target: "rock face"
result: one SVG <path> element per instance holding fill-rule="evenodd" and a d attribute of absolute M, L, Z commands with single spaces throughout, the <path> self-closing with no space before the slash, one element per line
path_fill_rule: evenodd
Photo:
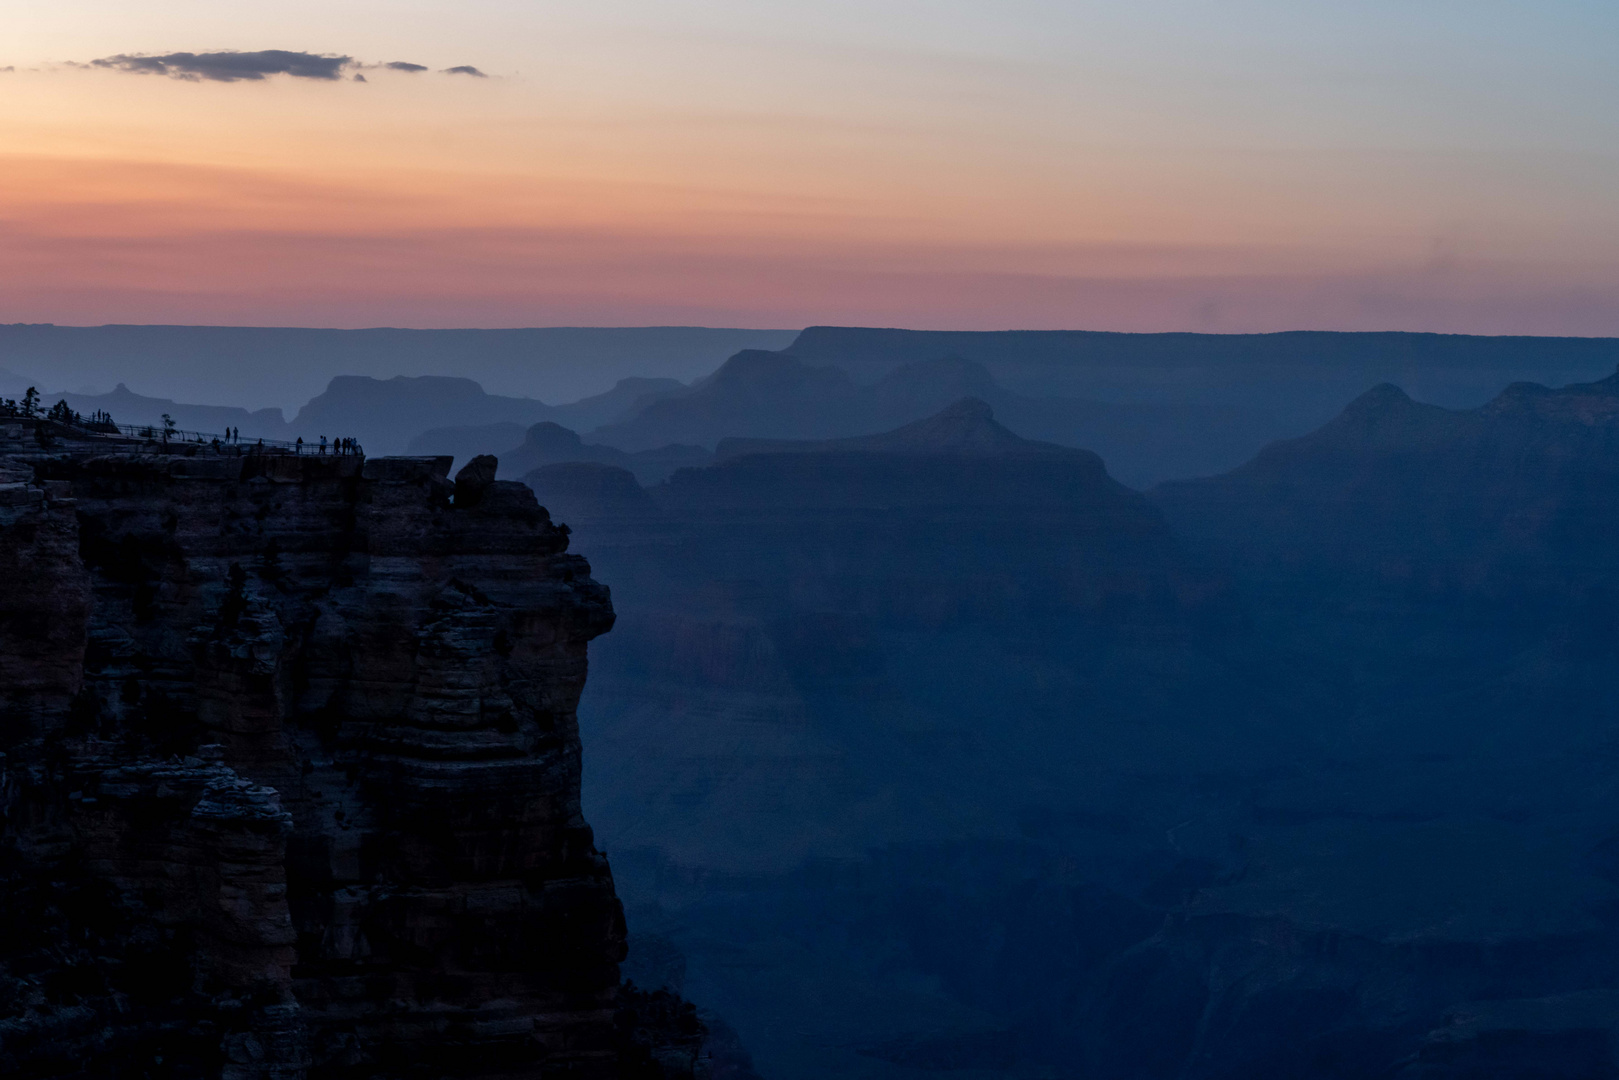
<path fill-rule="evenodd" d="M 608 866 L 579 810 L 580 750 L 575 711 L 586 676 L 586 643 L 614 624 L 608 595 L 527 487 L 478 475 L 447 480 L 449 459 L 223 453 L 204 447 L 35 441 L 30 424 L 15 425 L 0 454 L 0 704 L 4 745 L 0 974 L 0 1071 L 10 1075 L 293 1077 L 619 1075 L 623 1052 L 614 1019 L 626 930 Z"/>

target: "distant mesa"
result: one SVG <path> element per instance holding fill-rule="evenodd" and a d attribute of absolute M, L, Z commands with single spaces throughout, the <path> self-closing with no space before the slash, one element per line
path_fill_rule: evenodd
<path fill-rule="evenodd" d="M 986 401 L 1004 428 L 1028 439 L 1099 451 L 1122 481 L 1138 486 L 1171 476 L 1195 475 L 1238 464 L 1262 445 L 1263 414 L 1248 406 L 1204 406 L 1161 401 L 1106 401 L 1042 392 L 1039 396 L 1010 390 L 983 363 L 942 349 L 944 355 L 859 371 L 876 379 L 862 382 L 842 366 L 808 361 L 792 352 L 740 351 L 710 377 L 588 434 L 590 440 L 634 452 L 674 442 L 718 448 L 722 441 L 737 439 L 823 440 L 877 434 L 929 416 L 968 396 Z"/>
<path fill-rule="evenodd" d="M 686 392 L 654 400 L 630 418 L 603 426 L 592 434 L 595 440 L 632 452 L 673 444 L 712 446 L 726 436 L 821 438 L 869 431 L 866 409 L 861 407 L 861 391 L 842 369 L 810 366 L 790 354 L 745 349 L 732 356 L 719 369 Z"/>
<path fill-rule="evenodd" d="M 397 453 L 405 450 L 415 434 L 440 426 L 495 422 L 529 424 L 551 416 L 552 407 L 539 400 L 489 394 L 473 379 L 444 376 L 397 376 L 387 380 L 360 376 L 339 376 L 332 379 L 325 392 L 308 402 L 290 424 L 303 436 L 340 431 L 358 437 L 371 453 Z"/>
<path fill-rule="evenodd" d="M 1070 448 L 1024 439 L 995 421 L 992 407 L 982 399 L 968 397 L 954 403 L 940 413 L 881 434 L 820 441 L 804 441 L 730 438 L 721 441 L 716 456 L 723 460 L 748 454 L 771 453 L 835 453 L 840 452 L 982 456 L 1022 453 L 1082 453 Z"/>

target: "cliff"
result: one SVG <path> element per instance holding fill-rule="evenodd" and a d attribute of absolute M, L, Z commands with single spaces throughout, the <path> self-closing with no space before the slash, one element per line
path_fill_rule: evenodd
<path fill-rule="evenodd" d="M 687 1005 L 665 1005 L 658 1035 L 636 1017 L 661 1012 L 619 988 L 626 927 L 609 868 L 579 810 L 580 748 L 575 711 L 586 676 L 586 644 L 614 624 L 608 594 L 526 486 L 493 481 L 493 460 L 477 462 L 451 483 L 448 459 L 297 455 L 73 437 L 71 430 L 16 420 L 0 431 L 0 810 L 4 824 L 0 871 L 0 1070 L 10 1075 L 300 1077 L 690 1075 L 702 1033 Z"/>

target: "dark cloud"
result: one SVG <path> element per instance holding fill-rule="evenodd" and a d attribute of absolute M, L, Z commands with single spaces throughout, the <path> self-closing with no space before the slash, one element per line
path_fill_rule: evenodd
<path fill-rule="evenodd" d="M 428 66 L 414 63 L 399 61 L 394 61 L 381 65 L 384 69 L 412 73 L 417 73 L 427 71 Z"/>
<path fill-rule="evenodd" d="M 360 73 L 353 74 L 353 81 L 363 83 L 368 81 L 364 75 Z"/>
<path fill-rule="evenodd" d="M 478 78 L 487 78 L 488 76 L 476 67 L 469 65 L 461 65 L 443 69 L 443 73 L 448 74 L 459 74 L 472 76 Z"/>
<path fill-rule="evenodd" d="M 157 74 L 188 81 L 258 81 L 271 75 L 284 74 L 291 77 L 331 81 L 340 78 L 344 70 L 355 62 L 351 57 L 282 50 L 261 50 L 248 52 L 229 51 L 200 53 L 181 52 L 159 55 L 121 54 L 92 61 L 90 66 L 134 73 Z"/>

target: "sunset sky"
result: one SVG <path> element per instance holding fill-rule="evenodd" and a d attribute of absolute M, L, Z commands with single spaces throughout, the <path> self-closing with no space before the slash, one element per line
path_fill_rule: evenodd
<path fill-rule="evenodd" d="M 1619 334 L 1619 5 L 1607 0 L 1061 0 L 842 0 L 789 4 L 768 0 L 289 2 L 246 6 L 212 0 L 32 0 L 7 6 L 0 71 L 0 321 L 462 326 L 695 324 L 794 327 L 817 322 L 970 328 L 1053 327 L 1136 330 L 1407 329 L 1503 333 Z M 350 59 L 306 72 L 220 82 L 214 70 L 149 57 L 274 49 Z"/>

